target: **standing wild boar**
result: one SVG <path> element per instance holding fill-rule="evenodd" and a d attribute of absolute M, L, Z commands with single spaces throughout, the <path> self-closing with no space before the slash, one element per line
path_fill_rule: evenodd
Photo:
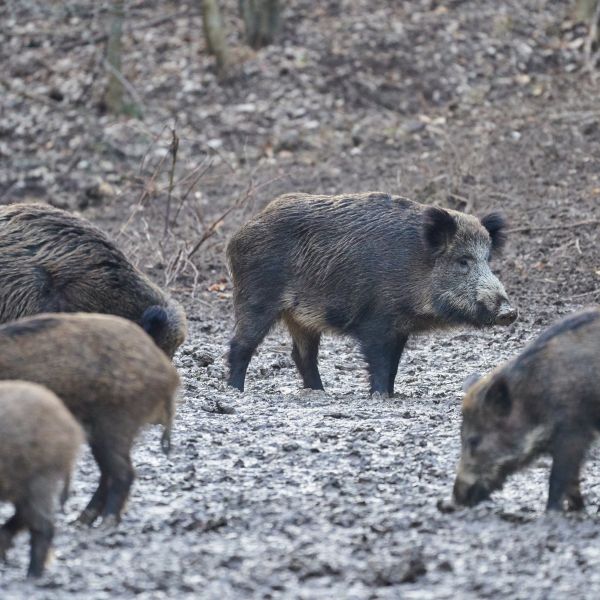
<path fill-rule="evenodd" d="M 454 490 L 454 500 L 460 504 L 473 505 L 487 498 L 495 490 L 500 489 L 508 476 L 527 465 L 543 452 L 552 457 L 547 510 L 561 510 L 565 499 L 569 509 L 576 510 L 584 506 L 579 487 L 579 473 L 588 448 L 600 430 L 600 310 L 596 308 L 571 315 L 550 327 L 518 356 L 473 384 L 468 390 L 463 401 L 462 448 Z"/>
<path fill-rule="evenodd" d="M 182 307 L 168 296 L 135 267 L 104 233 L 87 221 L 61 210 L 40 204 L 13 204 L 0 209 L 0 323 L 43 312 L 90 312 L 114 314 L 136 322 L 146 330 L 170 358 L 184 340 L 186 333 L 186 318 Z"/>
<path fill-rule="evenodd" d="M 452 325 L 486 326 L 513 323 L 518 313 L 510 305 L 503 286 L 490 269 L 489 260 L 504 244 L 504 220 L 495 212 L 481 219 L 458 212 L 419 204 L 403 198 L 382 193 L 368 193 L 338 196 L 284 195 L 272 202 L 233 236 L 226 250 L 233 280 L 236 326 L 229 353 L 230 385 L 243 391 L 247 367 L 255 349 L 276 321 L 283 319 L 293 338 L 292 356 L 306 388 L 323 389 L 317 363 L 321 333 L 327 330 L 356 337 L 368 364 L 371 393 L 392 394 L 399 361 L 409 334 Z"/>
<path fill-rule="evenodd" d="M 15 513 L 0 528 L 0 559 L 4 559 L 15 535 L 24 529 L 28 529 L 31 536 L 30 562 L 27 576 L 37 577 L 42 574 L 54 533 L 53 516 L 56 500 L 62 489 L 62 500 L 66 499 L 71 472 L 80 446 L 84 438 L 82 429 L 58 397 L 49 390 L 39 385 L 21 381 L 1 381 L 0 386 L 0 500 L 14 503 Z"/>
<path fill-rule="evenodd" d="M 86 431 L 92 452 L 100 470 L 100 483 L 89 504 L 80 517 L 81 522 L 91 524 L 100 515 L 109 522 L 118 521 L 134 478 L 130 452 L 135 436 L 145 423 L 163 424 L 165 428 L 162 440 L 163 451 L 167 452 L 170 444 L 170 432 L 174 411 L 175 395 L 179 380 L 176 369 L 165 355 L 139 326 L 120 317 L 86 313 L 67 314 L 57 313 L 28 317 L 0 327 L 0 379 L 20 379 L 44 385 L 58 395 Z"/>

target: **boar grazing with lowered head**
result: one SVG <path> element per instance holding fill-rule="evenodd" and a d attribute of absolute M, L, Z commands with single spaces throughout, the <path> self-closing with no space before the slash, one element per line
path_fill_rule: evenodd
<path fill-rule="evenodd" d="M 44 385 L 58 396 L 84 428 L 94 457 L 100 469 L 100 483 L 87 507 L 80 516 L 81 523 L 92 524 L 100 514 L 107 523 L 118 521 L 134 478 L 130 452 L 135 437 L 142 426 L 148 423 L 162 424 L 165 428 L 162 440 L 163 451 L 168 452 L 176 391 L 179 381 L 177 371 L 165 355 L 139 326 L 120 317 L 86 313 L 69 314 L 58 313 L 28 317 L 0 327 L 0 379 L 20 379 Z"/>
<path fill-rule="evenodd" d="M 132 265 L 126 257 L 104 233 L 87 221 L 61 210 L 40 204 L 13 204 L 0 209 L 0 323 L 11 321 L 22 317 L 45 312 L 88 312 L 114 314 L 136 322 L 145 329 L 168 356 L 172 357 L 186 337 L 186 318 L 182 307 Z"/>
<path fill-rule="evenodd" d="M 454 502 L 465 505 L 473 505 L 489 497 L 494 490 L 500 489 L 508 476 L 526 466 L 543 452 L 552 457 L 547 510 L 561 510 L 565 502 L 570 510 L 582 509 L 583 501 L 579 487 L 580 470 L 589 446 L 600 431 L 600 309 L 590 309 L 570 316 L 553 325 L 518 356 L 471 385 L 464 398 L 462 409 L 463 417 L 461 433 L 462 449 L 454 490 Z"/>
<path fill-rule="evenodd" d="M 487 326 L 512 324 L 518 314 L 510 304 L 503 286 L 490 269 L 489 259 L 502 248 L 505 237 L 503 220 L 496 212 L 480 219 L 463 213 L 415 203 L 404 198 L 381 193 L 368 193 L 337 196 L 285 195 L 275 200 L 240 229 L 229 242 L 227 253 L 233 282 L 236 324 L 229 355 L 231 386 L 243 390 L 247 367 L 255 349 L 276 321 L 283 320 L 291 333 L 293 344 L 292 356 L 306 388 L 323 389 L 317 363 L 321 333 L 327 330 L 357 338 L 368 365 L 371 393 L 392 394 L 399 361 L 409 335 L 442 327 L 457 325 Z"/>
<path fill-rule="evenodd" d="M 54 534 L 53 515 L 57 498 L 61 494 L 62 502 L 66 499 L 71 472 L 84 436 L 82 429 L 58 397 L 49 390 L 39 385 L 21 381 L 1 381 L 0 386 L 0 500 L 14 503 L 15 513 L 0 528 L 0 559 L 4 559 L 15 535 L 24 529 L 29 530 L 31 538 L 30 560 L 28 576 L 37 577 L 42 574 Z"/>

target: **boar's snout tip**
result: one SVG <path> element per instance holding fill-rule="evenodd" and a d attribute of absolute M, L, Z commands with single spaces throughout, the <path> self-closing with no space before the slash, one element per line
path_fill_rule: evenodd
<path fill-rule="evenodd" d="M 495 323 L 496 325 L 507 326 L 513 323 L 517 319 L 518 315 L 518 310 L 507 303 L 503 303 L 500 307 L 496 315 Z"/>
<path fill-rule="evenodd" d="M 453 490 L 453 500 L 456 504 L 471 507 L 489 498 L 490 494 L 489 489 L 480 482 L 469 482 L 457 477 Z"/>

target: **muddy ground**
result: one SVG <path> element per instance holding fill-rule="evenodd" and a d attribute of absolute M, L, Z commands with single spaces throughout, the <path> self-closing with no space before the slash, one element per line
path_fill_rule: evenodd
<path fill-rule="evenodd" d="M 573 20 L 568 0 L 452 2 L 376 0 L 294 0 L 287 3 L 277 44 L 254 53 L 243 47 L 234 1 L 222 2 L 236 61 L 226 81 L 219 81 L 205 51 L 195 3 L 137 1 L 129 3 L 122 71 L 135 91 L 142 118 L 104 115 L 100 101 L 105 80 L 100 34 L 106 29 L 106 5 L 96 2 L 5 2 L 0 8 L 0 202 L 38 200 L 74 210 L 109 230 L 136 263 L 187 305 L 191 335 L 176 358 L 184 383 L 171 456 L 166 460 L 159 451 L 159 431 L 151 429 L 139 440 L 134 458 L 138 476 L 123 523 L 115 531 L 77 529 L 71 523 L 92 492 L 98 473 L 87 451 L 82 459 L 65 514 L 58 517 L 55 560 L 39 584 L 23 582 L 28 546 L 21 537 L 0 572 L 2 599 L 125 598 L 527 598 L 598 597 L 600 593 L 600 463 L 593 452 L 581 483 L 589 505 L 581 516 L 544 515 L 549 460 L 540 460 L 479 508 L 447 514 L 437 511 L 437 499 L 448 498 L 459 450 L 458 431 L 462 380 L 473 371 L 485 371 L 513 354 L 557 316 L 600 300 L 600 115 L 595 63 L 584 56 L 586 27 Z M 502 209 L 514 229 L 505 256 L 494 266 L 521 312 L 521 320 L 505 330 L 448 332 L 411 340 L 401 364 L 394 399 L 369 398 L 363 363 L 351 340 L 325 337 L 320 362 L 326 393 L 303 392 L 289 356 L 290 342 L 283 329 L 270 335 L 251 364 L 245 395 L 225 388 L 225 353 L 232 326 L 231 290 L 223 260 L 224 243 L 239 224 L 278 193 L 296 190 L 326 194 L 378 189 L 473 212 Z M 173 163 L 172 214 L 165 229 L 170 170 Z M 173 129 L 180 142 L 176 161 L 169 152 Z"/>

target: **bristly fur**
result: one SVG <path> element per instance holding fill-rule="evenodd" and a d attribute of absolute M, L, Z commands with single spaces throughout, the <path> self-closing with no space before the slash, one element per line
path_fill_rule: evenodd
<path fill-rule="evenodd" d="M 162 325 L 147 330 L 170 358 L 186 337 L 186 320 L 183 308 L 136 268 L 105 233 L 84 219 L 59 209 L 40 204 L 14 204 L 0 207 L 0 321 L 4 323 L 40 313 L 83 312 L 112 314 L 126 318 L 144 326 L 143 316 L 150 307 L 158 306 L 164 310 Z"/>
<path fill-rule="evenodd" d="M 175 394 L 179 381 L 177 370 L 165 354 L 137 324 L 117 316 L 85 313 L 56 313 L 32 316 L 0 327 L 0 380 L 13 379 L 34 382 L 54 392 L 88 432 L 88 438 L 103 478 L 110 490 L 95 498 L 104 498 L 111 492 L 120 499 L 110 505 L 104 500 L 91 502 L 79 518 L 84 523 L 91 524 L 98 516 L 118 518 L 134 477 L 130 456 L 131 446 L 140 429 L 147 423 L 163 424 L 166 432 L 161 443 L 163 450 L 168 450 L 174 412 Z M 2 481 L 2 463 L 0 459 L 0 489 Z M 27 333 L 15 336 L 15 330 Z M 0 441 L 3 434 L 0 420 Z M 50 321 L 54 327 L 45 326 Z"/>
<path fill-rule="evenodd" d="M 299 193 L 279 197 L 246 223 L 228 242 L 227 253 L 233 284 L 233 295 L 236 323 L 229 355 L 229 384 L 243 391 L 247 367 L 256 348 L 277 321 L 284 320 L 293 339 L 293 358 L 306 388 L 319 389 L 323 388 L 318 369 L 318 352 L 321 334 L 328 331 L 351 336 L 358 342 L 369 368 L 371 391 L 391 394 L 400 359 L 408 336 L 414 333 L 456 325 L 488 326 L 507 323 L 516 317 L 502 284 L 492 272 L 488 261 L 491 251 L 491 237 L 478 218 L 462 213 L 422 204 L 380 192 L 333 196 L 315 196 Z"/>

